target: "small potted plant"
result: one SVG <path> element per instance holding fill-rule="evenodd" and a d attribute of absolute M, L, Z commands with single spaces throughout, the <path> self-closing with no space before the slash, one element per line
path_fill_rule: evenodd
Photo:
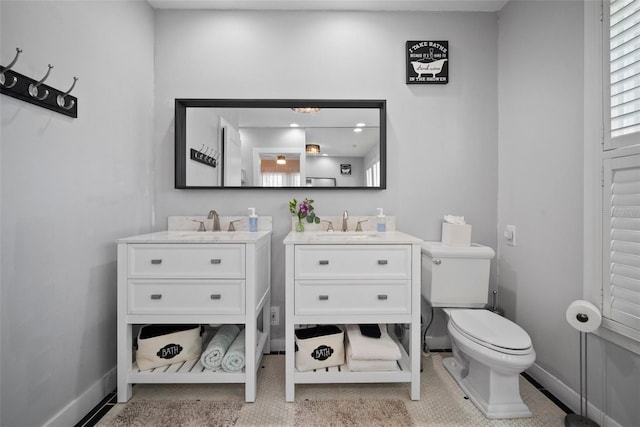
<path fill-rule="evenodd" d="M 289 203 L 289 207 L 291 214 L 296 215 L 298 219 L 296 225 L 295 230 L 299 232 L 304 231 L 304 225 L 302 221 L 305 217 L 308 223 L 313 223 L 320 224 L 320 219 L 314 212 L 314 208 L 312 204 L 315 201 L 307 198 L 298 204 L 297 200 L 294 197 Z"/>

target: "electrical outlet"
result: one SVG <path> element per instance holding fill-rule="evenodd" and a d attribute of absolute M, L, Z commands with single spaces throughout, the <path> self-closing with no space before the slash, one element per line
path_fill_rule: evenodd
<path fill-rule="evenodd" d="M 279 324 L 280 312 L 279 307 L 280 306 L 272 306 L 271 309 L 270 324 L 274 326 L 280 325 Z"/>

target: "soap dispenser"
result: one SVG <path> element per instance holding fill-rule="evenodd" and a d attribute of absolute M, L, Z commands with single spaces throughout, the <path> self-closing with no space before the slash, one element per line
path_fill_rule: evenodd
<path fill-rule="evenodd" d="M 249 208 L 249 222 L 248 220 L 249 226 L 249 230 L 250 232 L 254 232 L 258 231 L 258 217 L 255 212 L 255 208 Z"/>
<path fill-rule="evenodd" d="M 377 227 L 376 225 L 377 232 L 386 232 L 386 217 L 383 212 L 383 208 L 377 208 L 378 213 L 377 218 Z"/>

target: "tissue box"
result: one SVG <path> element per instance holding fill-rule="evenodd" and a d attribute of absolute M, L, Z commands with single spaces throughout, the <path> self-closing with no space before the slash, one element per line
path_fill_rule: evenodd
<path fill-rule="evenodd" d="M 168 325 L 156 324 L 154 325 L 146 325 L 140 328 L 137 338 L 136 360 L 139 370 L 146 370 L 185 361 L 199 358 L 202 351 L 202 338 L 200 325 Z"/>
<path fill-rule="evenodd" d="M 295 364 L 296 368 L 299 372 L 344 364 L 344 332 L 338 327 L 334 325 L 321 325 L 316 327 L 297 329 L 295 332 Z"/>
<path fill-rule="evenodd" d="M 442 225 L 442 243 L 446 245 L 451 246 L 466 247 L 471 245 L 471 236 L 472 226 L 469 224 L 453 224 L 444 222 Z"/>

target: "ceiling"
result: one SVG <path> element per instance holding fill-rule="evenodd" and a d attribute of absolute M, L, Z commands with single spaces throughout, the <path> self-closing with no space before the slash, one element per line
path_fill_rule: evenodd
<path fill-rule="evenodd" d="M 367 11 L 473 11 L 494 12 L 500 10 L 509 0 L 147 0 L 152 7 L 158 9 L 207 9 L 230 10 L 342 10 Z"/>

